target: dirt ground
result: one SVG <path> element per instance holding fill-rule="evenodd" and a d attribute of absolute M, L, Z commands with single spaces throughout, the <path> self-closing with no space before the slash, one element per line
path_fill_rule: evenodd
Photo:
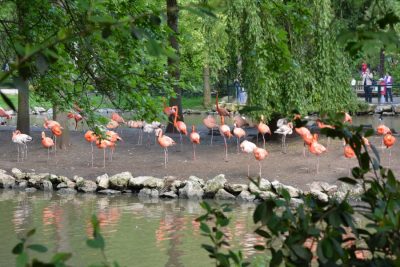
<path fill-rule="evenodd" d="M 4 127 L 0 127 L 0 168 L 10 171 L 14 166 L 24 171 L 48 172 L 73 178 L 74 174 L 85 178 L 94 179 L 99 175 L 106 173 L 110 175 L 129 170 L 134 176 L 148 175 L 159 177 L 170 175 L 186 180 L 191 174 L 204 179 L 209 179 L 221 173 L 225 174 L 230 183 L 247 182 L 247 154 L 236 154 L 236 139 L 229 140 L 229 149 L 228 162 L 224 162 L 224 151 L 223 140 L 221 136 L 214 136 L 214 145 L 210 146 L 210 136 L 205 128 L 200 127 L 201 143 L 196 149 L 197 161 L 192 161 L 192 147 L 188 137 L 184 137 L 183 151 L 178 152 L 179 146 L 179 134 L 167 134 L 178 143 L 177 148 L 171 148 L 169 152 L 169 164 L 164 168 L 164 155 L 163 150 L 158 144 L 154 144 L 154 137 L 151 138 L 151 145 L 146 147 L 147 135 L 143 135 L 143 145 L 137 145 L 138 130 L 124 128 L 121 135 L 124 141 L 118 144 L 113 161 L 106 161 L 106 167 L 103 169 L 103 151 L 94 147 L 95 168 L 90 168 L 91 146 L 85 140 L 81 131 L 71 131 L 71 145 L 68 150 L 58 151 L 56 156 L 52 155 L 49 161 L 47 157 L 47 150 L 41 146 L 40 128 L 32 127 L 31 133 L 33 140 L 29 145 L 28 159 L 23 162 L 17 162 L 17 147 L 11 140 L 11 129 Z M 348 174 L 349 167 L 356 165 L 356 159 L 344 159 L 342 144 L 339 140 L 331 140 L 326 153 L 320 157 L 320 172 L 316 174 L 317 157 L 308 153 L 303 157 L 303 143 L 295 133 L 287 140 L 288 146 L 287 155 L 281 152 L 280 138 L 268 142 L 266 147 L 270 154 L 262 163 L 262 177 L 272 180 L 276 179 L 283 183 L 305 189 L 307 188 L 306 184 L 316 181 L 325 181 L 331 183 L 337 183 L 337 178 L 342 177 Z M 397 174 L 400 168 L 399 153 L 399 146 L 395 145 L 392 151 L 391 166 Z M 259 169 L 258 164 L 251 155 L 250 160 L 250 175 L 257 176 Z M 389 152 L 385 149 L 381 152 L 382 162 L 384 166 L 388 165 Z M 369 138 L 373 144 L 380 146 L 380 137 Z M 322 137 L 320 142 L 326 146 L 326 138 Z M 249 129 L 251 133 L 255 133 L 254 129 Z M 259 144 L 262 146 L 262 139 Z"/>

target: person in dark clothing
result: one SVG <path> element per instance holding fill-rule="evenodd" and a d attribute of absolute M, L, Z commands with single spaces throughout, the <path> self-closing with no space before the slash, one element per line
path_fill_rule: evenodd
<path fill-rule="evenodd" d="M 393 103 L 392 89 L 393 79 L 390 73 L 388 71 L 384 79 L 386 86 L 385 102 L 388 103 L 389 98 L 390 100 L 390 102 Z"/>

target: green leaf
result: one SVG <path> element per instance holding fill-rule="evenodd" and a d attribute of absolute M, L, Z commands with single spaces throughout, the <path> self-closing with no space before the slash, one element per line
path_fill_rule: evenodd
<path fill-rule="evenodd" d="M 48 251 L 47 247 L 44 246 L 39 244 L 30 244 L 32 245 L 28 245 L 27 248 L 37 252 L 43 253 Z"/>
<path fill-rule="evenodd" d="M 36 230 L 35 228 L 33 229 L 31 229 L 31 230 L 27 232 L 26 236 L 29 237 L 33 236 L 35 234 Z"/>
<path fill-rule="evenodd" d="M 16 261 L 16 267 L 26 267 L 28 264 L 28 254 L 25 252 L 23 252 L 17 256 Z"/>
<path fill-rule="evenodd" d="M 348 177 L 342 177 L 338 179 L 338 180 L 348 184 L 354 185 L 357 184 L 357 181 L 352 178 Z"/>
<path fill-rule="evenodd" d="M 281 250 L 275 251 L 273 248 L 272 251 L 272 258 L 270 262 L 270 265 L 268 266 L 280 266 L 280 265 L 282 262 L 283 258 L 283 254 Z"/>
<path fill-rule="evenodd" d="M 291 246 L 291 248 L 297 256 L 301 258 L 302 259 L 306 260 L 310 260 L 312 257 L 312 255 L 310 251 L 303 246 L 301 245 L 295 244 Z"/>
<path fill-rule="evenodd" d="M 2 92 L 0 90 L 0 94 L 4 101 L 7 105 L 9 107 L 14 111 L 16 111 L 16 109 L 14 105 L 10 99 L 9 99 L 7 95 L 6 95 Z"/>
<path fill-rule="evenodd" d="M 370 146 L 375 156 L 378 161 L 379 165 L 380 163 L 380 156 L 378 151 L 375 146 L 371 144 Z"/>
<path fill-rule="evenodd" d="M 24 244 L 22 242 L 20 243 L 19 243 L 13 248 L 12 253 L 15 254 L 20 254 L 22 253 L 24 248 Z"/>
<path fill-rule="evenodd" d="M 212 254 L 216 253 L 215 252 L 215 248 L 213 246 L 205 244 L 200 245 L 207 251 Z"/>
<path fill-rule="evenodd" d="M 205 233 L 210 234 L 211 232 L 211 231 L 209 227 L 206 223 L 202 222 L 201 222 L 200 226 L 200 230 Z"/>
<path fill-rule="evenodd" d="M 265 250 L 265 247 L 262 245 L 254 245 L 254 249 L 257 250 L 261 251 Z"/>
<path fill-rule="evenodd" d="M 57 253 L 52 257 L 51 262 L 56 264 L 59 263 L 64 262 L 71 258 L 72 254 L 70 253 Z"/>

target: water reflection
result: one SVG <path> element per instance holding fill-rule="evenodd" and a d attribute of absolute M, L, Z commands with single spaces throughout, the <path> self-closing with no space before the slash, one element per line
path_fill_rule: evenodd
<path fill-rule="evenodd" d="M 203 212 L 198 202 L 179 200 L 150 200 L 143 201 L 131 196 L 107 197 L 101 197 L 94 195 L 60 196 L 56 194 L 44 194 L 40 192 L 33 194 L 14 191 L 0 191 L 0 234 L 6 242 L 0 243 L 0 266 L 9 266 L 14 264 L 14 259 L 11 254 L 11 248 L 17 243 L 17 238 L 29 229 L 36 227 L 37 231 L 34 241 L 48 246 L 51 252 L 61 251 L 74 253 L 70 264 L 74 266 L 81 266 L 87 263 L 93 263 L 100 262 L 100 255 L 95 251 L 85 246 L 85 239 L 93 233 L 90 222 L 92 214 L 97 214 L 102 232 L 106 239 L 106 253 L 110 259 L 115 260 L 125 266 L 131 266 L 132 261 L 136 262 L 135 266 L 207 266 L 212 264 L 205 251 L 200 248 L 202 242 L 209 242 L 200 234 L 199 223 L 194 220 Z M 233 249 L 241 248 L 247 258 L 255 254 L 254 244 L 262 243 L 262 239 L 253 233 L 254 227 L 251 220 L 254 207 L 253 203 L 244 205 L 235 205 L 232 214 L 232 222 L 226 230 Z"/>

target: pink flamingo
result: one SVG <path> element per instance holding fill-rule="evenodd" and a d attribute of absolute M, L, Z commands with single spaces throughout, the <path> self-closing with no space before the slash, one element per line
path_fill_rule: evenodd
<path fill-rule="evenodd" d="M 259 163 L 259 176 L 261 179 L 262 172 L 261 174 L 262 168 L 261 161 L 265 159 L 268 155 L 268 153 L 265 149 L 256 147 L 253 151 L 253 153 L 255 158 Z"/>
<path fill-rule="evenodd" d="M 246 134 L 245 130 L 239 127 L 238 128 L 236 123 L 234 123 L 234 126 L 233 133 L 237 139 L 237 153 L 239 153 L 239 147 L 240 139 L 246 135 Z"/>
<path fill-rule="evenodd" d="M 165 168 L 167 167 L 168 157 L 168 147 L 175 145 L 176 143 L 173 139 L 167 136 L 164 136 L 161 128 L 159 128 L 155 130 L 155 133 L 157 137 L 157 140 L 159 144 L 164 150 L 164 162 Z"/>
<path fill-rule="evenodd" d="M 182 134 L 187 135 L 187 129 L 186 124 L 182 121 L 177 121 L 178 115 L 178 106 L 173 106 L 174 111 L 175 109 L 174 118 L 174 125 L 175 127 L 178 131 L 180 135 L 181 151 L 182 149 L 182 145 L 183 141 Z"/>
<path fill-rule="evenodd" d="M 210 131 L 211 129 L 211 139 L 210 144 L 212 147 L 213 141 L 213 132 L 214 128 L 217 128 L 218 126 L 214 117 L 210 115 L 207 116 L 207 117 L 203 119 L 203 123 Z"/>
<path fill-rule="evenodd" d="M 269 127 L 264 122 L 264 117 L 265 116 L 261 115 L 261 120 L 257 126 L 258 132 L 262 135 L 263 139 L 263 147 L 265 150 L 265 134 L 267 134 L 267 133 L 271 135 L 271 132 Z M 258 134 L 257 136 L 257 144 L 258 142 Z"/>
<path fill-rule="evenodd" d="M 227 143 L 226 138 L 231 138 L 232 136 L 230 129 L 230 127 L 228 125 L 224 124 L 224 116 L 221 116 L 221 125 L 219 126 L 219 130 L 222 137 L 223 135 L 225 146 L 225 161 L 228 161 L 227 150 Z"/>
<path fill-rule="evenodd" d="M 200 137 L 199 133 L 196 132 L 195 127 L 196 126 L 192 125 L 192 132 L 190 134 L 190 139 L 193 145 L 193 160 L 197 159 L 196 158 L 195 153 L 195 146 L 198 144 L 200 144 Z"/>
<path fill-rule="evenodd" d="M 319 157 L 322 153 L 326 152 L 326 148 L 322 145 L 318 143 L 318 135 L 316 134 L 313 135 L 313 140 L 311 144 L 309 146 L 309 150 L 312 154 L 317 155 L 317 163 L 316 172 L 318 175 L 319 171 Z"/>
<path fill-rule="evenodd" d="M 94 156 L 93 149 L 93 143 L 97 141 L 97 137 L 93 131 L 90 130 L 86 132 L 84 136 L 86 140 L 86 141 L 90 142 L 91 146 L 91 165 L 93 169 Z"/>

